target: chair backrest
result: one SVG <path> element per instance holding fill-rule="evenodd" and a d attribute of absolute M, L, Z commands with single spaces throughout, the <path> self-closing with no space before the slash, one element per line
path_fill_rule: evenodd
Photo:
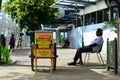
<path fill-rule="evenodd" d="M 97 53 L 101 52 L 102 51 L 103 43 L 102 44 L 102 45 L 98 51 L 97 49 Z"/>
<path fill-rule="evenodd" d="M 101 48 L 96 52 L 101 52 L 102 50 L 102 46 Z"/>

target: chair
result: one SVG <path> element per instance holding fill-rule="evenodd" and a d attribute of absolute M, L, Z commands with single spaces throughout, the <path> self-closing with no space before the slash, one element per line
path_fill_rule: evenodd
<path fill-rule="evenodd" d="M 90 54 L 96 54 L 99 61 L 101 63 L 104 65 L 104 62 L 101 54 L 101 51 L 102 51 L 102 47 L 98 50 L 96 52 L 88 52 L 85 54 L 85 58 L 84 58 L 84 64 L 87 59 L 87 62 L 86 63 L 88 63 L 89 62 Z M 103 46 L 103 45 L 102 45 Z"/>

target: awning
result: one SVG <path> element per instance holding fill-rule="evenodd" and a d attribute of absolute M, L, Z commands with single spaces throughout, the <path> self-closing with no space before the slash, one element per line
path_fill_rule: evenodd
<path fill-rule="evenodd" d="M 51 6 L 53 7 L 60 8 L 73 9 L 84 9 L 85 6 L 93 4 L 94 6 L 96 2 L 100 0 L 57 0 L 59 1 L 55 3 Z"/>
<path fill-rule="evenodd" d="M 97 1 L 100 1 L 98 0 L 57 0 L 59 1 L 55 3 L 50 7 L 60 8 L 64 8 L 65 12 L 64 16 L 58 19 L 56 23 L 57 24 L 73 24 L 80 23 L 80 15 L 77 15 L 77 13 L 81 10 L 79 9 L 84 9 L 85 7 L 86 6 L 91 5 L 95 5 Z"/>

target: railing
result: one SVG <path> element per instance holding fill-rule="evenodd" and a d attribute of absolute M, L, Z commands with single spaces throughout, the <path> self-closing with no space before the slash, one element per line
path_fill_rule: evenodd
<path fill-rule="evenodd" d="M 118 70 L 117 72 L 118 67 L 117 58 L 117 41 L 116 37 L 113 41 L 109 41 L 109 39 L 107 39 L 107 71 L 111 70 L 109 69 L 114 69 L 115 74 L 117 74 Z"/>

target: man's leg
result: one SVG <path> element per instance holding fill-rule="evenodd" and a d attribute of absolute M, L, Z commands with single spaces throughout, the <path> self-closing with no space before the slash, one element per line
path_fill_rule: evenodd
<path fill-rule="evenodd" d="M 70 65 L 76 65 L 77 60 L 80 59 L 80 64 L 83 64 L 82 59 L 82 53 L 84 52 L 88 52 L 92 51 L 92 48 L 90 47 L 85 47 L 81 48 L 78 48 L 76 53 L 74 57 L 74 61 L 70 63 L 67 64 Z"/>
<path fill-rule="evenodd" d="M 74 61 L 78 62 L 77 61 L 79 57 L 80 61 L 81 63 L 82 61 L 82 53 L 84 52 L 88 52 L 92 51 L 92 48 L 90 47 L 84 47 L 82 48 L 78 48 L 76 54 L 74 58 Z"/>

